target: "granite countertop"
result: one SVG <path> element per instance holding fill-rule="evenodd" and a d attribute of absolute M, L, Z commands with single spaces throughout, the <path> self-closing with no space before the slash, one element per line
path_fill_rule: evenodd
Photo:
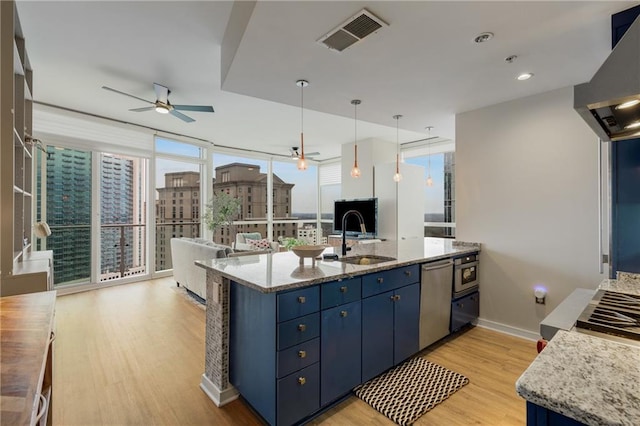
<path fill-rule="evenodd" d="M 528 401 L 589 425 L 637 425 L 640 417 L 640 348 L 577 332 L 569 332 L 560 330 L 517 381 L 516 386 L 517 393 Z"/>
<path fill-rule="evenodd" d="M 395 260 L 369 265 L 360 265 L 332 260 L 316 260 L 316 267 L 311 266 L 311 259 L 305 259 L 303 265 L 299 264 L 300 259 L 292 252 L 287 252 L 251 255 L 201 261 L 196 261 L 197 265 L 247 286 L 266 293 L 301 287 L 348 277 L 380 271 L 408 265 L 427 262 L 480 251 L 480 244 L 463 242 L 445 238 L 417 238 L 400 241 L 387 241 L 365 244 L 355 244 L 348 253 L 348 257 L 362 255 L 391 257 Z M 340 247 L 327 247 L 323 253 L 340 253 Z"/>
<path fill-rule="evenodd" d="M 640 346 L 625 344 L 623 340 L 611 340 L 575 331 L 559 330 L 544 349 L 516 382 L 516 392 L 528 401 L 589 425 L 637 425 L 640 418 Z M 604 279 L 598 288 L 621 293 L 640 294 L 640 274 L 618 273 L 617 279 Z"/>

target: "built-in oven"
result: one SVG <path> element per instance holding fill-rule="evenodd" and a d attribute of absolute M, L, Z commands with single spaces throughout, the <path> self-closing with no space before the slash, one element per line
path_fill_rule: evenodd
<path fill-rule="evenodd" d="M 479 284 L 478 269 L 479 263 L 478 254 L 473 254 L 454 259 L 454 279 L 453 296 L 456 298 L 465 294 L 470 293 L 478 289 Z"/>

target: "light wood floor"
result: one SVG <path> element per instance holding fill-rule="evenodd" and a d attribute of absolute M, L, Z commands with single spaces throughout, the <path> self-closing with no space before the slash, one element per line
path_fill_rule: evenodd
<path fill-rule="evenodd" d="M 56 309 L 57 337 L 55 342 L 53 419 L 55 425 L 220 425 L 258 425 L 263 424 L 243 401 L 238 400 L 218 409 L 199 388 L 200 378 L 204 370 L 204 310 L 177 292 L 172 277 L 58 297 Z M 428 359 L 467 376 L 471 382 L 417 421 L 415 425 L 523 425 L 525 421 L 525 402 L 515 394 L 514 382 L 536 356 L 535 343 L 476 327 L 421 353 Z M 390 421 L 356 397 L 350 398 L 313 421 L 312 425 L 394 425 Z"/>

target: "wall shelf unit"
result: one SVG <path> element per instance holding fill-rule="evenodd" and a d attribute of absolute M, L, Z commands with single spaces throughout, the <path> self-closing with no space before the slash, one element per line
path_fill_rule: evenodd
<path fill-rule="evenodd" d="M 46 252 L 44 261 L 34 262 L 31 258 L 32 245 L 33 165 L 33 145 L 31 141 L 32 128 L 33 90 L 33 74 L 26 49 L 26 42 L 20 24 L 15 1 L 0 1 L 0 35 L 2 68 L 0 72 L 0 158 L 2 162 L 0 173 L 0 296 L 4 296 L 50 290 L 53 282 L 52 258 L 52 252 Z M 10 63 L 14 66 L 4 66 Z"/>

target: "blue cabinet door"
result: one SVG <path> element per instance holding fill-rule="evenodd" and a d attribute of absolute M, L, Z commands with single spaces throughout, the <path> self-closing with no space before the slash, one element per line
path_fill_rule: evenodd
<path fill-rule="evenodd" d="M 527 401 L 527 417 L 526 426 L 584 426 L 584 424 L 561 414 L 547 409 Z"/>
<path fill-rule="evenodd" d="M 451 319 L 451 332 L 454 332 L 463 326 L 476 320 L 479 315 L 479 292 L 475 292 L 458 299 L 452 301 Z"/>
<path fill-rule="evenodd" d="M 419 284 L 415 283 L 395 290 L 394 293 L 394 355 L 394 366 L 418 352 L 419 348 L 419 323 L 420 293 Z"/>
<path fill-rule="evenodd" d="M 322 311 L 321 316 L 321 390 L 320 405 L 324 405 L 344 395 L 361 383 L 361 328 L 362 324 L 361 309 L 361 300 L 353 302 Z"/>
<path fill-rule="evenodd" d="M 298 422 L 319 409 L 319 392 L 320 388 L 319 363 L 315 363 L 310 366 L 289 375 L 277 381 L 277 426 L 288 426 Z"/>
<path fill-rule="evenodd" d="M 393 323 L 394 317 L 394 309 L 393 292 L 391 291 L 371 297 L 362 300 L 362 382 L 366 382 L 376 376 L 393 366 L 394 356 L 393 345 L 394 335 Z"/>

